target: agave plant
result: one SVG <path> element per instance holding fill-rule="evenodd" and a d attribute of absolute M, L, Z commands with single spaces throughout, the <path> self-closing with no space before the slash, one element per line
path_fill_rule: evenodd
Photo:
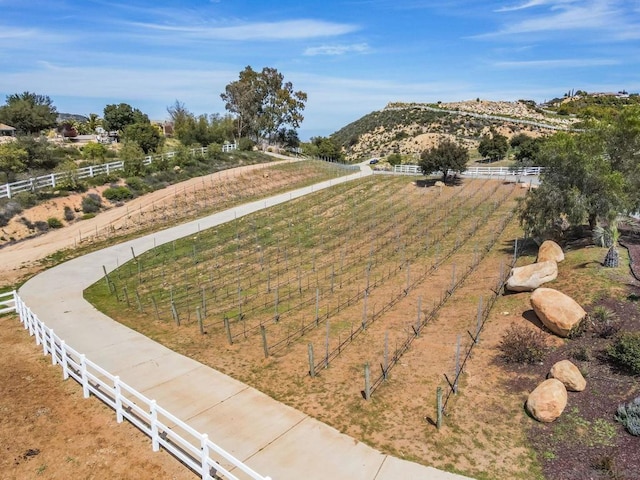
<path fill-rule="evenodd" d="M 609 249 L 605 257 L 603 264 L 605 267 L 614 268 L 619 266 L 619 253 L 616 247 L 619 236 L 619 231 L 617 228 L 616 221 L 610 223 L 607 227 L 597 226 L 592 231 L 594 243 L 602 247 L 608 247 Z"/>

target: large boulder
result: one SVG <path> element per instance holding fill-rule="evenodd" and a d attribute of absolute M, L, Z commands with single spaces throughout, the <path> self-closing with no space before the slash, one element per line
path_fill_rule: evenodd
<path fill-rule="evenodd" d="M 556 262 L 561 262 L 565 259 L 564 254 L 561 247 L 555 242 L 551 240 L 546 240 L 540 245 L 538 253 L 537 262 L 543 262 L 552 260 Z"/>
<path fill-rule="evenodd" d="M 574 327 L 578 325 L 586 316 L 586 312 L 577 302 L 567 295 L 554 289 L 546 288 L 538 288 L 531 295 L 530 302 L 534 311 L 543 324 L 552 332 L 561 337 L 566 338 Z"/>
<path fill-rule="evenodd" d="M 576 365 L 574 365 L 570 360 L 562 360 L 553 365 L 548 377 L 557 379 L 562 382 L 568 391 L 581 392 L 586 388 L 586 381 Z"/>
<path fill-rule="evenodd" d="M 537 420 L 541 422 L 552 422 L 560 416 L 566 407 L 568 398 L 567 391 L 563 383 L 557 379 L 553 378 L 545 380 L 541 383 L 530 393 L 526 403 L 527 411 Z"/>
<path fill-rule="evenodd" d="M 539 287 L 543 284 L 557 279 L 558 270 L 557 263 L 552 260 L 544 262 L 536 263 L 524 266 L 513 268 L 506 284 L 506 288 L 511 291 L 518 292 L 532 291 Z"/>

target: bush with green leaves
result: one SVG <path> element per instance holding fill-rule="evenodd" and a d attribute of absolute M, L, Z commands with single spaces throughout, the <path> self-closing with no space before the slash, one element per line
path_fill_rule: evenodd
<path fill-rule="evenodd" d="M 64 224 L 57 218 L 55 217 L 51 217 L 47 219 L 47 223 L 48 227 L 53 229 L 62 228 Z"/>
<path fill-rule="evenodd" d="M 629 433 L 635 436 L 640 436 L 640 396 L 626 404 L 621 404 L 618 408 L 615 417 L 617 421 L 624 425 Z"/>
<path fill-rule="evenodd" d="M 243 151 L 252 151 L 255 145 L 255 142 L 249 138 L 245 137 L 241 137 L 238 141 L 238 150 Z"/>
<path fill-rule="evenodd" d="M 83 197 L 81 203 L 82 211 L 86 214 L 99 212 L 102 206 L 102 198 L 97 194 L 93 193 L 89 193 L 89 194 Z"/>
<path fill-rule="evenodd" d="M 636 375 L 640 375 L 640 332 L 628 332 L 621 334 L 611 346 L 607 349 L 607 353 L 611 361 L 620 368 L 627 371 L 632 374 Z"/>
<path fill-rule="evenodd" d="M 603 306 L 598 306 L 594 308 L 589 317 L 593 334 L 600 338 L 611 338 L 619 332 L 621 325 L 619 318 L 615 312 Z"/>
<path fill-rule="evenodd" d="M 146 193 L 152 190 L 148 184 L 142 178 L 138 177 L 130 177 L 125 180 L 126 185 L 134 194 L 139 195 Z"/>
<path fill-rule="evenodd" d="M 133 198 L 135 195 L 129 188 L 125 186 L 117 186 L 115 187 L 111 187 L 105 190 L 102 195 L 110 201 L 115 203 L 118 202 Z"/>
<path fill-rule="evenodd" d="M 21 192 L 13 196 L 13 200 L 17 201 L 23 209 L 27 209 L 36 206 L 38 203 L 38 195 L 32 192 Z"/>
<path fill-rule="evenodd" d="M 529 364 L 541 362 L 548 351 L 545 334 L 541 331 L 526 327 L 521 325 L 512 324 L 506 331 L 499 345 L 499 349 L 504 360 L 509 363 Z"/>

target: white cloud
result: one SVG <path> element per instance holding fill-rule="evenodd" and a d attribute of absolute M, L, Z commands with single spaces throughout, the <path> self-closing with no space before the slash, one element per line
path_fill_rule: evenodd
<path fill-rule="evenodd" d="M 309 47 L 304 51 L 304 55 L 308 56 L 325 55 L 343 55 L 349 53 L 358 53 L 360 54 L 370 52 L 370 47 L 365 43 L 357 43 L 359 44 L 343 45 L 325 45 L 314 47 Z"/>
<path fill-rule="evenodd" d="M 540 6 L 551 5 L 554 7 L 564 4 L 575 3 L 577 0 L 531 0 L 525 3 L 517 5 L 502 7 L 494 11 L 497 12 L 509 12 L 527 9 Z"/>
<path fill-rule="evenodd" d="M 195 27 L 133 22 L 131 25 L 153 31 L 163 31 L 182 34 L 197 38 L 239 41 L 256 40 L 286 40 L 316 38 L 338 36 L 353 32 L 360 28 L 356 25 L 344 23 L 337 23 L 306 19 L 299 20 L 288 20 L 276 22 L 258 22 L 227 26 L 217 26 L 211 27 L 201 26 Z"/>
<path fill-rule="evenodd" d="M 629 6 L 623 2 L 613 0 L 590 0 L 577 2 L 573 0 L 532 0 L 517 6 L 503 8 L 497 11 L 502 13 L 513 12 L 506 18 L 503 28 L 496 31 L 478 35 L 472 38 L 493 38 L 502 36 L 548 32 L 589 31 L 597 31 L 599 36 L 593 37 L 593 41 L 612 39 L 622 40 L 632 38 L 636 35 L 640 27 L 633 14 L 629 15 Z M 544 11 L 536 14 L 520 12 L 535 7 L 546 7 Z"/>
<path fill-rule="evenodd" d="M 618 65 L 621 63 L 617 60 L 604 58 L 598 59 L 597 58 L 591 59 L 586 58 L 584 59 L 565 59 L 543 60 L 517 61 L 504 61 L 496 62 L 492 65 L 502 68 L 569 68 L 592 67 L 597 67 L 614 65 Z"/>

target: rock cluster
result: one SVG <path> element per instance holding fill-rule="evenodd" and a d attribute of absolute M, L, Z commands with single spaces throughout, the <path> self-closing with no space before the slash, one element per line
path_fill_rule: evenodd
<path fill-rule="evenodd" d="M 544 284 L 557 279 L 558 270 L 557 263 L 564 260 L 564 254 L 560 246 L 551 240 L 547 240 L 540 246 L 536 263 L 520 267 L 514 267 L 511 272 L 506 284 L 507 289 L 514 292 L 519 292 L 532 291 Z"/>
<path fill-rule="evenodd" d="M 536 315 L 547 329 L 557 335 L 566 338 L 586 317 L 586 312 L 577 302 L 567 295 L 555 289 L 542 287 L 542 285 L 556 279 L 558 274 L 558 262 L 564 261 L 564 254 L 560 246 L 552 241 L 545 241 L 539 249 L 536 263 L 512 269 L 511 273 L 506 283 L 506 288 L 511 291 L 518 292 L 532 291 L 530 302 Z M 577 367 L 571 361 L 563 360 L 553 365 L 546 380 L 542 381 L 529 395 L 526 402 L 526 409 L 532 417 L 541 422 L 553 422 L 563 413 L 568 401 L 568 391 L 581 392 L 586 388 L 586 381 Z"/>
<path fill-rule="evenodd" d="M 567 391 L 573 391 L 577 392 L 582 391 L 586 388 L 586 382 L 583 376 L 575 365 L 566 359 L 557 363 L 552 367 L 547 379 L 540 383 L 529 395 L 526 402 L 526 408 L 532 417 L 541 422 L 549 423 L 554 421 L 563 413 L 568 401 L 568 395 Z"/>

